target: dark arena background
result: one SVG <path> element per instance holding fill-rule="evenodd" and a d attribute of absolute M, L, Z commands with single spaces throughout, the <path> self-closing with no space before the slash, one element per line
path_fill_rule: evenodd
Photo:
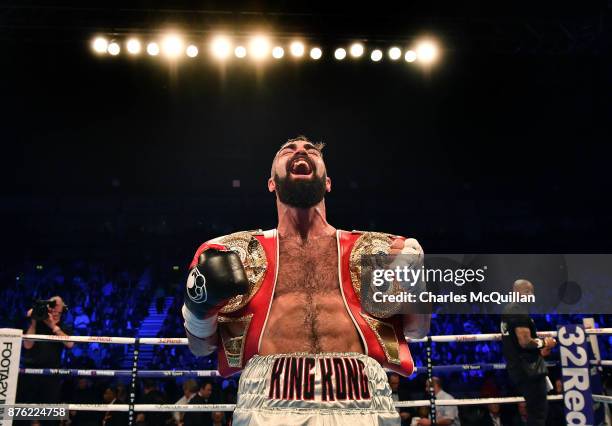
<path fill-rule="evenodd" d="M 0 209 L 1 250 L 0 263 L 0 327 L 28 329 L 26 313 L 36 301 L 60 294 L 69 308 L 62 318 L 76 336 L 185 337 L 182 315 L 183 287 L 193 253 L 202 242 L 234 231 L 276 227 L 275 198 L 266 190 L 273 155 L 284 141 L 300 135 L 325 143 L 324 154 L 333 190 L 326 197 L 328 221 L 339 229 L 377 230 L 417 238 L 427 253 L 610 253 L 612 192 L 611 166 L 612 2 L 478 4 L 446 6 L 431 3 L 326 5 L 268 4 L 121 2 L 4 1 L 0 3 L 1 100 Z M 140 345 L 137 369 L 168 372 L 132 383 L 133 345 L 80 342 L 61 353 L 62 374 L 29 376 L 61 382 L 61 402 L 106 404 L 108 388 L 123 403 L 176 403 L 190 375 L 169 370 L 216 370 L 216 355 L 196 359 L 185 345 Z M 256 62 L 232 55 L 224 62 L 213 59 L 205 45 L 219 32 L 241 41 L 258 32 L 285 46 L 295 38 L 323 50 L 321 59 L 284 57 Z M 457 398 L 503 397 L 517 395 L 504 368 L 440 370 L 445 390 Z M 432 343 L 433 365 L 503 364 L 500 341 Z M 499 333 L 497 315 L 433 315 L 430 335 Z M 170 59 L 145 53 L 130 56 L 124 44 L 131 36 L 143 41 L 161 40 L 168 31 L 199 47 L 198 56 Z M 610 315 L 534 315 L 539 331 L 555 330 L 558 324 L 581 324 L 584 317 L 594 318 L 595 327 L 610 327 Z M 194 377 L 212 383 L 211 402 L 235 404 L 238 378 Z M 401 393 L 409 400 L 429 399 L 423 388 L 427 373 L 424 369 L 400 382 Z M 407 62 L 403 50 L 424 40 L 434 43 L 436 60 Z M 487 405 L 459 406 L 463 426 L 481 424 Z M 366 53 L 360 58 L 335 59 L 334 49 L 362 41 Z M 72 425 L 102 424 L 106 411 L 74 412 Z M 135 413 L 139 424 L 173 424 L 172 413 Z M 96 37 L 120 44 L 120 54 L 96 53 L 91 44 Z M 565 424 L 560 400 L 550 404 L 549 425 Z M 417 367 L 427 365 L 425 343 L 410 343 Z M 601 359 L 612 359 L 612 337 L 599 336 Z M 398 61 L 389 60 L 386 50 L 397 44 L 403 51 Z M 121 370 L 112 378 L 75 370 Z M 503 404 L 504 415 L 519 418 L 518 405 Z M 602 367 L 603 389 L 610 385 L 610 367 Z M 552 384 L 561 377 L 558 365 L 549 368 Z M 373 62 L 370 51 L 379 46 L 385 57 Z M 549 362 L 560 359 L 556 347 Z M 130 402 L 130 386 L 135 388 L 135 399 Z"/>

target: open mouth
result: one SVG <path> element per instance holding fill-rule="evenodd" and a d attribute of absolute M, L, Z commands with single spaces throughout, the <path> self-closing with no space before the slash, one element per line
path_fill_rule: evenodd
<path fill-rule="evenodd" d="M 313 168 L 309 161 L 303 158 L 298 158 L 294 160 L 289 164 L 289 172 L 294 175 L 309 175 L 313 172 Z"/>

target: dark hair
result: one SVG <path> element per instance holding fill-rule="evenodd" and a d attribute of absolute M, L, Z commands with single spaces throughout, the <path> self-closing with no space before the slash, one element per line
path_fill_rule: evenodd
<path fill-rule="evenodd" d="M 283 143 L 279 149 L 279 151 L 286 145 L 295 142 L 301 141 L 306 142 L 311 144 L 318 150 L 322 153 L 322 151 L 325 145 L 325 143 L 321 142 L 314 142 L 304 135 L 299 135 L 295 137 L 290 139 L 289 139 L 284 143 Z"/>

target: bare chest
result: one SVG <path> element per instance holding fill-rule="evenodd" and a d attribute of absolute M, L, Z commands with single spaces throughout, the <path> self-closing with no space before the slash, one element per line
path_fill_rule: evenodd
<path fill-rule="evenodd" d="M 288 293 L 304 293 L 312 295 L 319 294 L 338 293 L 338 265 L 336 240 L 333 236 L 303 243 L 292 240 L 280 240 L 279 251 L 279 263 L 278 278 L 274 296 L 282 296 Z"/>

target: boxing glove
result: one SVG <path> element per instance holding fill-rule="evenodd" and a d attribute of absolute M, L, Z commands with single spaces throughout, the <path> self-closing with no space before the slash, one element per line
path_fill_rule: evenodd
<path fill-rule="evenodd" d="M 219 245 L 207 245 L 195 258 L 188 276 L 184 292 L 184 303 L 182 311 L 190 347 L 195 355 L 206 355 L 214 350 L 213 341 L 217 326 L 217 314 L 220 308 L 231 298 L 238 295 L 247 293 L 249 284 L 247 276 L 239 256 L 236 252 Z"/>

